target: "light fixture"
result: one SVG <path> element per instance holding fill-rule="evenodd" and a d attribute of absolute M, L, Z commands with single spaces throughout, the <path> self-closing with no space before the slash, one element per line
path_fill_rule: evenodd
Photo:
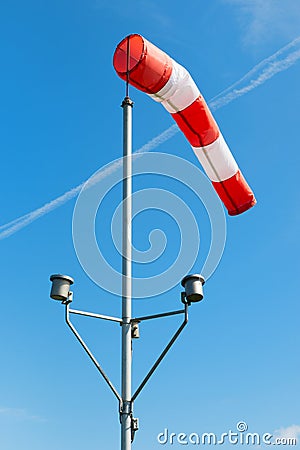
<path fill-rule="evenodd" d="M 205 282 L 204 278 L 199 274 L 193 274 L 185 276 L 182 280 L 181 283 L 185 290 L 185 297 L 189 303 L 201 301 L 202 300 L 204 296 L 203 291 L 203 286 Z"/>
<path fill-rule="evenodd" d="M 50 294 L 50 297 L 55 300 L 64 301 L 65 301 L 69 298 L 70 294 L 70 287 L 74 282 L 73 278 L 69 276 L 60 274 L 54 274 L 50 276 L 50 281 L 52 282 L 52 286 Z"/>

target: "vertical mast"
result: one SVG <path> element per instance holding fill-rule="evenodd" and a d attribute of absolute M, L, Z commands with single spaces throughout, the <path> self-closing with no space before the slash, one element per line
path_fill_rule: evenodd
<path fill-rule="evenodd" d="M 131 391 L 132 349 L 131 327 L 132 309 L 132 230 L 131 224 L 132 218 L 132 111 L 133 103 L 129 97 L 128 87 L 129 75 L 129 38 L 127 44 L 127 72 L 126 95 L 122 103 L 123 113 L 123 196 L 122 251 L 122 394 L 121 417 L 121 450 L 131 450 L 131 429 L 132 425 L 131 416 Z"/>

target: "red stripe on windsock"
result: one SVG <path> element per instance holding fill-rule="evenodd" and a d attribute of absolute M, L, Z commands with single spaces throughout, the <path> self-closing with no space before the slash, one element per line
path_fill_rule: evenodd
<path fill-rule="evenodd" d="M 128 37 L 130 41 L 129 44 L 130 55 L 129 62 L 129 82 L 138 89 L 149 94 L 158 92 L 159 90 L 163 88 L 169 79 L 172 71 L 172 59 L 164 52 L 139 35 L 133 34 L 121 41 L 114 54 L 113 60 L 113 64 L 116 71 L 121 78 L 126 81 L 127 79 L 127 53 Z"/>
<path fill-rule="evenodd" d="M 183 132 L 187 139 L 193 147 L 202 147 L 210 144 L 216 140 L 219 136 L 219 129 L 203 97 L 199 96 L 192 104 L 183 110 L 173 114 L 171 114 L 181 131 Z"/>
<path fill-rule="evenodd" d="M 228 214 L 232 216 L 240 214 L 246 211 L 256 204 L 256 200 L 249 186 L 243 176 L 239 169 L 235 175 L 228 179 L 220 182 L 212 182 L 213 186 L 218 194 L 220 198 L 223 202 L 228 211 Z"/>

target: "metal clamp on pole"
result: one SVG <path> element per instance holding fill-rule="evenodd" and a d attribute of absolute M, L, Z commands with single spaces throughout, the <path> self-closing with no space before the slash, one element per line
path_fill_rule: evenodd
<path fill-rule="evenodd" d="M 138 432 L 139 426 L 139 419 L 137 418 L 133 418 L 132 416 L 131 421 L 131 442 L 135 441 L 134 440 L 135 434 L 137 430 Z"/>

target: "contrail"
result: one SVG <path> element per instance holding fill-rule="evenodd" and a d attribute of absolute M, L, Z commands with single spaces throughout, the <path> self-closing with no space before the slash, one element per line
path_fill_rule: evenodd
<path fill-rule="evenodd" d="M 277 60 L 280 56 L 290 54 L 289 50 L 295 47 L 299 47 L 300 41 L 300 37 L 298 37 L 283 47 L 267 58 L 266 58 L 256 65 L 241 78 L 211 99 L 211 102 L 214 103 L 214 101 L 222 96 L 222 97 L 230 91 L 233 91 L 234 88 L 249 80 L 252 77 L 257 76 L 257 72 L 266 70 L 265 69 Z"/>
<path fill-rule="evenodd" d="M 66 203 L 67 202 L 77 196 L 85 184 L 87 180 L 86 180 L 55 199 L 47 203 L 41 207 L 16 219 L 1 226 L 0 225 L 0 230 L 4 230 L 0 234 L 0 239 L 4 239 L 15 233 L 28 225 L 40 217 L 41 217 Z M 143 154 L 152 150 L 167 141 L 179 131 L 176 124 L 175 124 L 170 127 L 134 152 L 133 159 L 143 155 Z M 92 183 L 98 182 L 118 169 L 122 164 L 122 159 L 116 161 L 109 166 L 100 171 L 93 179 Z"/>
<path fill-rule="evenodd" d="M 216 96 L 210 101 L 210 105 L 213 110 L 221 108 L 239 97 L 251 91 L 264 83 L 278 73 L 286 70 L 297 62 L 300 58 L 300 36 L 287 45 L 255 66 L 239 80 Z M 242 83 L 248 80 L 256 74 L 256 78 L 251 79 L 243 88 Z M 298 50 L 287 52 L 287 51 L 296 46 L 298 46 Z M 285 56 L 279 59 L 277 58 L 285 54 Z M 241 86 L 240 89 L 236 87 Z"/>
<path fill-rule="evenodd" d="M 210 109 L 214 112 L 263 84 L 277 74 L 287 69 L 296 63 L 300 58 L 300 49 L 294 50 L 298 45 L 300 48 L 300 36 L 288 44 L 280 49 L 276 52 L 256 65 L 240 79 L 209 101 Z M 78 195 L 86 182 L 86 180 L 77 186 L 39 208 L 5 224 L 0 227 L 0 239 L 5 239 L 44 215 L 61 206 Z M 174 136 L 179 130 L 176 124 L 174 124 L 134 152 L 133 157 L 135 158 L 154 149 Z M 95 181 L 99 181 L 119 168 L 122 163 L 122 158 L 99 172 Z M 247 81 L 249 82 L 243 87 L 237 88 Z"/>

